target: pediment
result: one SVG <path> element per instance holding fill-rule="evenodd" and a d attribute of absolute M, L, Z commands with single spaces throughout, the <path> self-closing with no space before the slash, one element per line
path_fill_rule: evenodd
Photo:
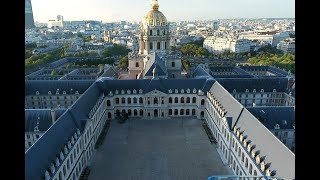
<path fill-rule="evenodd" d="M 156 90 L 152 90 L 154 91 L 151 91 L 145 94 L 145 96 L 167 96 L 167 94 L 162 92 L 163 91 Z"/>

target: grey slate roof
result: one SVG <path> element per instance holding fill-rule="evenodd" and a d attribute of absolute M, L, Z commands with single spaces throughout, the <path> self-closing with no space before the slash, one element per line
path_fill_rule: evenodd
<path fill-rule="evenodd" d="M 167 69 L 163 60 L 161 60 L 157 53 L 153 53 L 149 54 L 150 59 L 147 61 L 146 66 L 144 73 L 144 76 L 153 76 L 153 69 L 156 68 L 156 72 L 157 76 L 166 76 L 167 74 Z"/>
<path fill-rule="evenodd" d="M 248 107 L 247 109 L 265 126 L 269 129 L 274 129 L 275 125 L 279 124 L 280 129 L 293 129 L 294 124 L 295 120 L 295 109 L 294 107 L 284 106 L 259 106 L 257 107 Z"/>
<path fill-rule="evenodd" d="M 276 137 L 258 120 L 245 108 L 238 121 L 235 127 L 240 127 L 240 131 L 244 131 L 242 136 L 248 136 L 247 139 L 252 141 L 252 145 L 256 145 L 255 149 L 260 151 L 261 158 L 265 156 L 265 160 L 266 164 L 271 163 L 270 168 L 271 171 L 276 171 L 275 176 L 283 178 L 286 180 L 291 180 L 295 179 L 295 156 L 293 152 L 292 152 Z"/>
<path fill-rule="evenodd" d="M 192 77 L 196 78 L 201 77 L 207 77 L 207 78 L 211 77 L 209 73 L 203 69 L 199 64 L 195 69 L 191 71 Z"/>
<path fill-rule="evenodd" d="M 251 93 L 254 89 L 256 89 L 256 92 L 260 92 L 262 88 L 263 90 L 264 88 L 264 92 L 273 92 L 273 89 L 276 89 L 277 92 L 285 92 L 287 89 L 288 82 L 288 78 L 284 77 L 276 77 L 274 78 L 243 78 L 239 79 L 233 78 L 215 78 L 224 88 L 228 90 L 228 92 L 233 92 L 234 88 L 238 92 L 245 92 L 247 88 Z"/>
<path fill-rule="evenodd" d="M 77 124 L 80 129 L 81 133 L 83 129 L 83 123 L 85 123 L 85 120 L 89 119 L 89 117 L 88 115 L 90 111 L 94 106 L 98 100 L 99 98 L 103 93 L 103 91 L 97 86 L 97 82 L 93 84 L 88 88 L 86 92 L 80 96 L 80 97 L 69 109 L 71 112 L 72 117 L 75 119 Z"/>
<path fill-rule="evenodd" d="M 276 137 L 256 118 L 244 107 L 242 111 L 242 105 L 232 96 L 217 82 L 215 82 L 210 90 L 215 96 L 226 110 L 227 112 L 225 116 L 228 117 L 232 117 L 232 127 L 240 127 L 240 131 L 242 132 L 245 137 L 247 134 L 247 140 L 252 140 L 251 145 L 256 145 L 255 150 L 259 150 L 262 157 L 266 155 L 265 159 L 266 163 L 271 163 L 270 170 L 276 170 L 276 176 L 279 177 L 290 180 L 294 179 L 295 169 L 295 155 Z"/>
<path fill-rule="evenodd" d="M 232 122 L 231 127 L 233 127 L 240 113 L 244 107 L 220 84 L 221 83 L 215 82 L 210 89 L 210 91 L 213 95 L 222 105 L 226 112 L 226 117 L 232 117 L 233 121 Z"/>
<path fill-rule="evenodd" d="M 102 94 L 96 84 L 93 84 L 69 109 L 62 114 L 55 124 L 50 127 L 38 140 L 35 144 L 28 149 L 25 154 L 25 180 L 38 180 L 42 179 L 47 169 L 44 169 L 50 167 L 51 162 L 55 160 L 59 155 L 61 151 L 78 128 L 82 134 L 87 119 L 89 119 L 88 115 L 90 111 L 96 103 L 98 99 Z"/>
<path fill-rule="evenodd" d="M 71 93 L 71 89 L 73 89 L 73 93 L 72 94 L 76 91 L 78 91 L 80 95 L 81 94 L 93 84 L 94 80 L 80 80 L 82 81 L 76 80 L 62 80 L 56 81 L 44 80 L 40 80 L 38 81 L 25 81 L 25 95 L 36 95 L 36 91 L 39 91 L 40 95 L 43 94 L 48 94 L 48 91 L 51 91 L 52 94 L 55 94 L 56 90 L 59 89 L 59 93 L 62 94 L 64 90 L 65 91 L 69 94 Z"/>
<path fill-rule="evenodd" d="M 247 72 L 237 66 L 217 66 L 213 67 L 210 67 L 210 75 L 215 78 L 253 78 L 254 76 Z M 218 74 L 222 72 L 228 72 L 233 74 L 228 74 L 224 75 L 220 74 Z"/>
<path fill-rule="evenodd" d="M 117 77 L 117 71 L 111 66 L 106 68 L 105 67 L 103 74 L 99 77 Z"/>
<path fill-rule="evenodd" d="M 178 89 L 178 90 L 185 89 L 185 90 L 189 88 L 192 92 L 193 88 L 194 88 L 198 90 L 200 89 L 205 92 L 208 91 L 211 86 L 214 82 L 214 80 L 212 79 L 163 79 L 159 78 L 161 79 L 152 79 L 130 80 L 111 80 L 97 81 L 97 85 L 107 94 L 111 91 L 120 90 L 134 90 L 134 89 L 138 91 L 141 89 L 143 90 L 143 93 L 147 93 L 156 89 L 161 91 L 165 93 L 168 93 L 169 89 L 173 90 Z"/>
<path fill-rule="evenodd" d="M 250 73 L 252 71 L 267 71 L 272 73 L 275 74 L 273 77 L 286 77 L 288 74 L 289 73 L 281 69 L 271 66 L 238 66 L 242 69 Z M 261 77 L 267 77 L 269 76 L 263 75 L 256 75 L 254 76 Z"/>
<path fill-rule="evenodd" d="M 56 123 L 47 130 L 25 153 L 25 180 L 40 180 L 44 178 L 45 172 L 55 160 L 59 155 L 61 151 L 68 142 L 73 134 L 75 133 L 78 127 L 71 115 L 70 111 L 68 109 L 56 122 Z"/>
<path fill-rule="evenodd" d="M 49 109 L 26 109 L 25 112 L 25 132 L 29 132 L 34 131 L 34 127 L 36 126 L 38 121 L 39 121 L 39 124 L 38 128 L 40 132 L 43 132 L 47 130 L 52 125 L 52 121 L 51 110 Z M 55 110 L 56 114 L 56 119 L 57 119 L 67 110 L 65 109 L 57 109 Z M 38 119 L 39 116 L 39 120 Z"/>

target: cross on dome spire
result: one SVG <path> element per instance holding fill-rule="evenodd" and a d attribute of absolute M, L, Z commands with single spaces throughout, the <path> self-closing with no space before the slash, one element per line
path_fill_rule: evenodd
<path fill-rule="evenodd" d="M 152 0 L 151 4 L 151 8 L 154 10 L 158 10 L 159 7 L 158 0 Z"/>

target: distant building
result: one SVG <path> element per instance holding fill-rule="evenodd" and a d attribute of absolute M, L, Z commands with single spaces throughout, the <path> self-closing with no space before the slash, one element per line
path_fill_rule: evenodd
<path fill-rule="evenodd" d="M 224 53 L 222 52 L 228 51 L 236 53 L 241 53 L 250 52 L 250 47 L 252 43 L 250 40 L 244 39 L 239 39 L 235 40 L 230 38 L 217 38 L 212 36 L 210 37 L 209 37 L 204 40 L 203 47 L 207 49 L 208 51 L 212 53 L 217 54 Z"/>
<path fill-rule="evenodd" d="M 278 49 L 282 50 L 285 53 L 289 53 L 294 54 L 295 52 L 295 38 L 289 38 L 284 40 L 283 40 L 278 43 L 277 48 Z"/>
<path fill-rule="evenodd" d="M 290 38 L 290 34 L 287 32 L 280 32 L 282 33 L 274 34 L 273 37 L 272 46 L 276 47 L 279 42 L 285 39 Z"/>
<path fill-rule="evenodd" d="M 57 21 L 64 21 L 64 19 L 62 15 L 57 15 Z"/>
<path fill-rule="evenodd" d="M 239 39 L 245 39 L 252 40 L 256 40 L 263 43 L 264 44 L 272 44 L 273 38 L 274 33 L 266 34 L 268 33 L 256 32 L 246 32 L 239 34 L 238 40 Z"/>
<path fill-rule="evenodd" d="M 250 52 L 250 47 L 252 42 L 250 40 L 244 39 L 237 39 L 239 40 L 235 40 L 231 41 L 230 46 L 230 52 L 239 53 L 243 53 Z"/>
<path fill-rule="evenodd" d="M 50 28 L 62 28 L 63 26 L 63 21 L 59 20 L 61 21 L 53 20 L 49 20 L 47 24 L 47 27 Z"/>
<path fill-rule="evenodd" d="M 218 30 L 219 28 L 219 22 L 218 21 L 214 21 L 213 24 L 213 30 Z"/>
<path fill-rule="evenodd" d="M 32 9 L 31 0 L 25 0 L 25 28 L 28 29 L 33 28 L 35 27 L 33 13 Z"/>

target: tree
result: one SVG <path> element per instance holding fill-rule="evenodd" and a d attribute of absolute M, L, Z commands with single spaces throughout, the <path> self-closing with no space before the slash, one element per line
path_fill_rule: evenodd
<path fill-rule="evenodd" d="M 58 72 L 56 70 L 52 70 L 51 73 L 52 76 L 58 75 Z"/>
<path fill-rule="evenodd" d="M 199 57 L 207 57 L 209 54 L 208 50 L 202 47 L 200 47 L 196 50 L 195 54 Z"/>
<path fill-rule="evenodd" d="M 114 58 L 107 58 L 104 62 L 106 63 L 104 64 L 109 64 L 110 65 L 114 64 L 115 61 Z"/>
<path fill-rule="evenodd" d="M 126 56 L 122 58 L 121 59 L 119 62 L 119 63 L 118 67 L 124 69 L 128 67 L 128 56 Z"/>
<path fill-rule="evenodd" d="M 182 61 L 182 63 L 186 70 L 188 71 L 190 68 L 191 67 L 190 62 L 187 58 L 183 58 Z"/>
<path fill-rule="evenodd" d="M 130 51 L 131 53 L 131 50 L 126 48 L 126 47 L 120 45 L 116 45 L 116 44 L 112 47 L 107 48 L 103 51 L 103 55 L 104 57 L 119 56 L 126 56 Z"/>

